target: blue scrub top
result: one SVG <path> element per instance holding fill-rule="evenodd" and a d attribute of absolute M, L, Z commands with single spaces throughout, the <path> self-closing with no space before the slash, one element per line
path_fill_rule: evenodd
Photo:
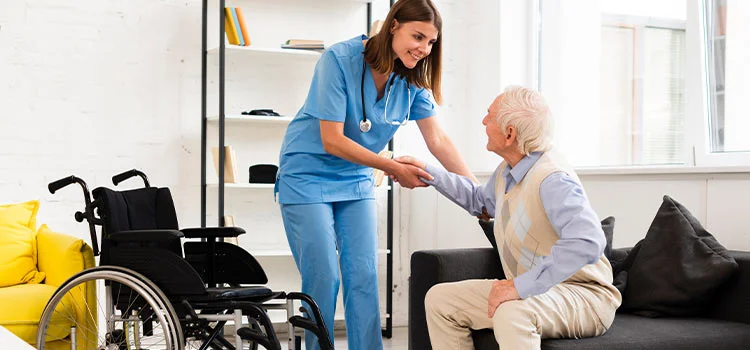
<path fill-rule="evenodd" d="M 384 122 L 385 103 L 388 98 L 388 121 L 404 121 L 410 108 L 410 121 L 434 116 L 436 106 L 429 90 L 408 85 L 404 78 L 390 76 L 392 87 L 387 85 L 383 97 L 379 100 L 369 65 L 364 66 L 364 46 L 361 41 L 368 38 L 363 35 L 333 45 L 323 53 L 317 64 L 306 101 L 288 127 L 281 148 L 276 188 L 279 204 L 302 204 L 331 202 L 374 198 L 372 168 L 357 164 L 327 153 L 322 146 L 319 120 L 344 122 L 344 135 L 373 152 L 377 153 L 383 150 L 399 126 Z M 367 134 L 360 131 L 359 124 L 362 119 L 361 88 L 363 67 L 365 69 L 364 93 L 368 119 L 373 125 Z"/>

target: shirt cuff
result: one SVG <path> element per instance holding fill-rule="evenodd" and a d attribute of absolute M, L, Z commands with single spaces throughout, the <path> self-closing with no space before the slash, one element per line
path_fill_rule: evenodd
<path fill-rule="evenodd" d="M 526 299 L 533 296 L 537 294 L 535 286 L 535 282 L 532 277 L 530 273 L 527 272 L 520 275 L 513 279 L 515 287 L 521 299 Z"/>
<path fill-rule="evenodd" d="M 434 186 L 441 179 L 445 176 L 444 171 L 442 168 L 436 167 L 428 163 L 425 163 L 425 171 L 429 174 L 433 176 L 433 180 L 426 180 L 428 179 L 421 178 L 425 183 L 431 186 Z"/>

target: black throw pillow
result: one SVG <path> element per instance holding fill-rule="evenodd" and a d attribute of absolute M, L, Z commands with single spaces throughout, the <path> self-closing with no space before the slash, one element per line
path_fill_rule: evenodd
<path fill-rule="evenodd" d="M 614 258 L 617 262 L 621 261 L 626 257 L 618 255 L 616 251 L 613 251 L 612 246 L 613 234 L 615 221 L 614 217 L 610 216 L 601 221 L 602 228 L 604 232 L 606 240 L 605 255 L 612 262 Z M 479 219 L 478 221 L 485 235 L 496 252 L 498 251 L 494 233 L 494 220 L 484 221 L 486 220 Z M 614 267 L 614 261 L 613 263 L 613 269 Z"/>
<path fill-rule="evenodd" d="M 624 273 L 627 280 L 621 308 L 625 311 L 648 317 L 673 316 L 699 316 L 717 288 L 737 270 L 738 266 L 735 260 L 729 256 L 726 250 L 699 222 L 684 206 L 668 196 L 664 196 L 663 201 L 645 237 L 629 254 L 627 264 L 616 279 Z"/>

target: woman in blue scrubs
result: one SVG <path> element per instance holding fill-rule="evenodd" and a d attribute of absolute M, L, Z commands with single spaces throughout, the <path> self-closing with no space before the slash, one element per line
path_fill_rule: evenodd
<path fill-rule="evenodd" d="M 416 122 L 431 153 L 450 171 L 474 178 L 453 144 L 439 125 L 435 116 L 435 101 L 440 102 L 441 54 L 441 17 L 431 0 L 400 0 L 391 9 L 379 34 L 372 37 L 360 36 L 335 44 L 325 51 L 317 63 L 307 99 L 287 129 L 280 155 L 280 166 L 276 187 L 287 238 L 302 280 L 302 290 L 317 302 L 333 340 L 333 323 L 339 285 L 342 281 L 348 344 L 349 349 L 382 349 L 377 273 L 377 220 L 372 168 L 381 169 L 394 178 L 401 186 L 409 188 L 427 186 L 418 177 L 431 178 L 422 169 L 378 156 L 400 126 L 412 119 Z M 318 349 L 317 340 L 308 331 L 306 338 L 307 349 Z"/>

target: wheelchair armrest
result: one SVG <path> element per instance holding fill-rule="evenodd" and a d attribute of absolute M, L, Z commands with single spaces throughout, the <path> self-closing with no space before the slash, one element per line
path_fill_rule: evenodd
<path fill-rule="evenodd" d="M 182 232 L 175 230 L 131 230 L 127 231 L 121 231 L 108 235 L 109 240 L 117 243 L 149 241 L 179 239 L 184 236 Z"/>
<path fill-rule="evenodd" d="M 185 238 L 208 238 L 231 237 L 236 237 L 247 232 L 243 229 L 238 227 L 211 227 L 207 228 L 193 228 L 183 229 L 180 231 L 184 234 Z"/>

